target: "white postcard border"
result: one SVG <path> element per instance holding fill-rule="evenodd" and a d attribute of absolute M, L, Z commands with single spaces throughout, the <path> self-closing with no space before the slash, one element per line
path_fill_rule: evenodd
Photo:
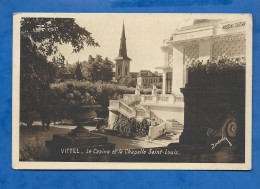
<path fill-rule="evenodd" d="M 29 169 L 40 170 L 44 169 L 55 170 L 250 170 L 252 167 L 252 14 L 211 14 L 169 13 L 15 13 L 13 17 L 13 55 L 12 90 L 12 169 Z M 21 17 L 58 17 L 75 18 L 80 16 L 84 16 L 84 14 L 108 14 L 157 14 L 158 16 L 161 14 L 176 14 L 176 16 L 180 16 L 190 14 L 194 18 L 206 18 L 208 19 L 232 17 L 238 18 L 241 17 L 246 20 L 247 24 L 246 25 L 247 29 L 246 36 L 246 55 L 247 59 L 246 70 L 246 103 L 245 110 L 246 114 L 245 125 L 245 163 L 167 163 L 159 163 L 161 162 L 151 163 L 129 162 L 130 163 L 108 162 L 29 162 L 19 161 L 19 131 L 20 87 L 20 21 Z"/>

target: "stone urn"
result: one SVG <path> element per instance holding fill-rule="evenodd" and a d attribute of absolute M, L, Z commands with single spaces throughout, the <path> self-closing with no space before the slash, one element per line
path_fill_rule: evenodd
<path fill-rule="evenodd" d="M 106 136 L 102 136 L 98 134 L 90 132 L 90 131 L 82 126 L 82 123 L 87 119 L 86 115 L 89 115 L 91 111 L 101 107 L 97 105 L 91 105 L 89 106 L 73 107 L 69 107 L 66 109 L 67 115 L 70 115 L 70 117 L 76 125 L 76 128 L 72 130 L 66 134 L 54 134 L 52 141 L 46 141 L 46 147 L 50 150 L 51 160 L 56 161 L 109 161 L 110 154 L 115 148 L 115 144 L 109 143 Z"/>

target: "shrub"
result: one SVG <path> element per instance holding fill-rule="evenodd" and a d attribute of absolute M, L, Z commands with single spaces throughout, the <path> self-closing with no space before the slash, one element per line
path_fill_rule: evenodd
<path fill-rule="evenodd" d="M 57 87 L 53 87 L 52 89 L 53 95 L 55 98 L 55 105 L 68 106 L 77 106 L 93 104 L 95 103 L 95 99 L 86 91 L 82 90 L 79 89 L 81 88 L 75 87 L 75 86 L 71 84 L 66 84 L 68 85 L 60 85 Z"/>
<path fill-rule="evenodd" d="M 48 160 L 49 158 L 49 152 L 47 148 L 42 144 L 37 144 L 27 143 L 20 151 L 20 160 L 23 161 L 41 161 Z"/>
<path fill-rule="evenodd" d="M 30 142 L 26 144 L 20 149 L 19 158 L 22 161 L 44 161 L 49 160 L 49 152 L 47 148 L 45 146 L 45 140 L 40 140 L 39 136 L 36 134 L 34 135 L 35 139 L 35 140 L 32 141 L 34 142 Z"/>
<path fill-rule="evenodd" d="M 203 61 L 195 61 L 193 60 L 191 64 L 187 65 L 188 70 L 191 72 L 204 72 L 208 74 L 214 73 L 231 72 L 229 71 L 233 72 L 244 71 L 245 69 L 246 61 L 245 57 L 239 58 L 232 58 L 224 55 L 217 58 L 210 62 L 209 59 L 206 64 L 203 64 Z"/>
<path fill-rule="evenodd" d="M 149 130 L 150 123 L 145 119 L 144 118 L 142 122 L 140 122 L 133 118 L 128 118 L 125 116 L 121 114 L 119 114 L 114 124 L 113 129 L 119 131 L 121 136 L 129 137 L 138 136 L 145 136 L 148 134 Z"/>
<path fill-rule="evenodd" d="M 209 61 L 205 64 L 204 65 L 202 61 L 196 61 L 198 62 L 193 61 L 193 63 L 187 66 L 188 68 L 188 84 L 185 86 L 207 87 L 218 87 L 216 88 L 223 87 L 244 87 L 245 83 L 245 58 L 230 58 L 226 56 L 223 56 L 216 59 L 211 62 Z"/>
<path fill-rule="evenodd" d="M 81 81 L 83 82 L 74 81 L 61 82 L 63 83 L 52 84 L 51 86 L 54 96 L 56 100 L 55 106 L 68 105 L 85 105 L 90 104 L 97 103 L 102 106 L 102 109 L 97 111 L 98 116 L 103 117 L 107 117 L 108 113 L 109 100 L 117 100 L 123 97 L 123 94 L 134 94 L 135 89 L 130 87 L 122 86 L 116 84 L 96 82 L 97 83 L 92 83 L 88 81 Z"/>

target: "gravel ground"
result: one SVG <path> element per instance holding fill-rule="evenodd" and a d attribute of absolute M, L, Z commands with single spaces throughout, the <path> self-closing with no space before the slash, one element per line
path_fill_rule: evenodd
<path fill-rule="evenodd" d="M 23 127 L 20 128 L 20 148 L 23 148 L 23 146 L 29 143 L 33 143 L 37 140 L 44 144 L 46 140 L 51 140 L 53 134 L 65 134 L 69 132 L 70 130 L 75 128 L 75 126 L 71 125 L 52 125 L 50 126 L 50 130 L 45 129 L 43 131 L 40 125 L 35 125 L 31 128 Z M 174 141 L 168 140 L 156 140 L 152 142 L 148 142 L 147 137 L 140 138 L 139 140 L 133 139 L 123 138 L 121 137 L 108 135 L 104 134 L 99 134 L 108 137 L 108 142 L 115 144 L 116 144 L 116 149 L 134 149 L 141 148 L 160 147 L 165 146 Z M 85 126 L 85 128 L 90 130 L 91 131 L 96 129 L 95 127 L 91 126 Z"/>

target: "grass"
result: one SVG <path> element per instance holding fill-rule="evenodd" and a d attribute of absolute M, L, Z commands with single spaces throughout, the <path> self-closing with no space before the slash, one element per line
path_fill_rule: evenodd
<path fill-rule="evenodd" d="M 53 134 L 67 134 L 69 130 L 67 129 L 52 127 L 51 126 L 49 130 L 45 129 L 43 131 L 41 126 L 37 126 L 29 127 L 21 126 L 20 129 L 20 155 L 19 159 L 22 161 L 48 161 L 49 159 L 49 154 L 48 150 L 45 145 L 45 141 L 49 140 L 53 140 L 52 139 Z"/>

